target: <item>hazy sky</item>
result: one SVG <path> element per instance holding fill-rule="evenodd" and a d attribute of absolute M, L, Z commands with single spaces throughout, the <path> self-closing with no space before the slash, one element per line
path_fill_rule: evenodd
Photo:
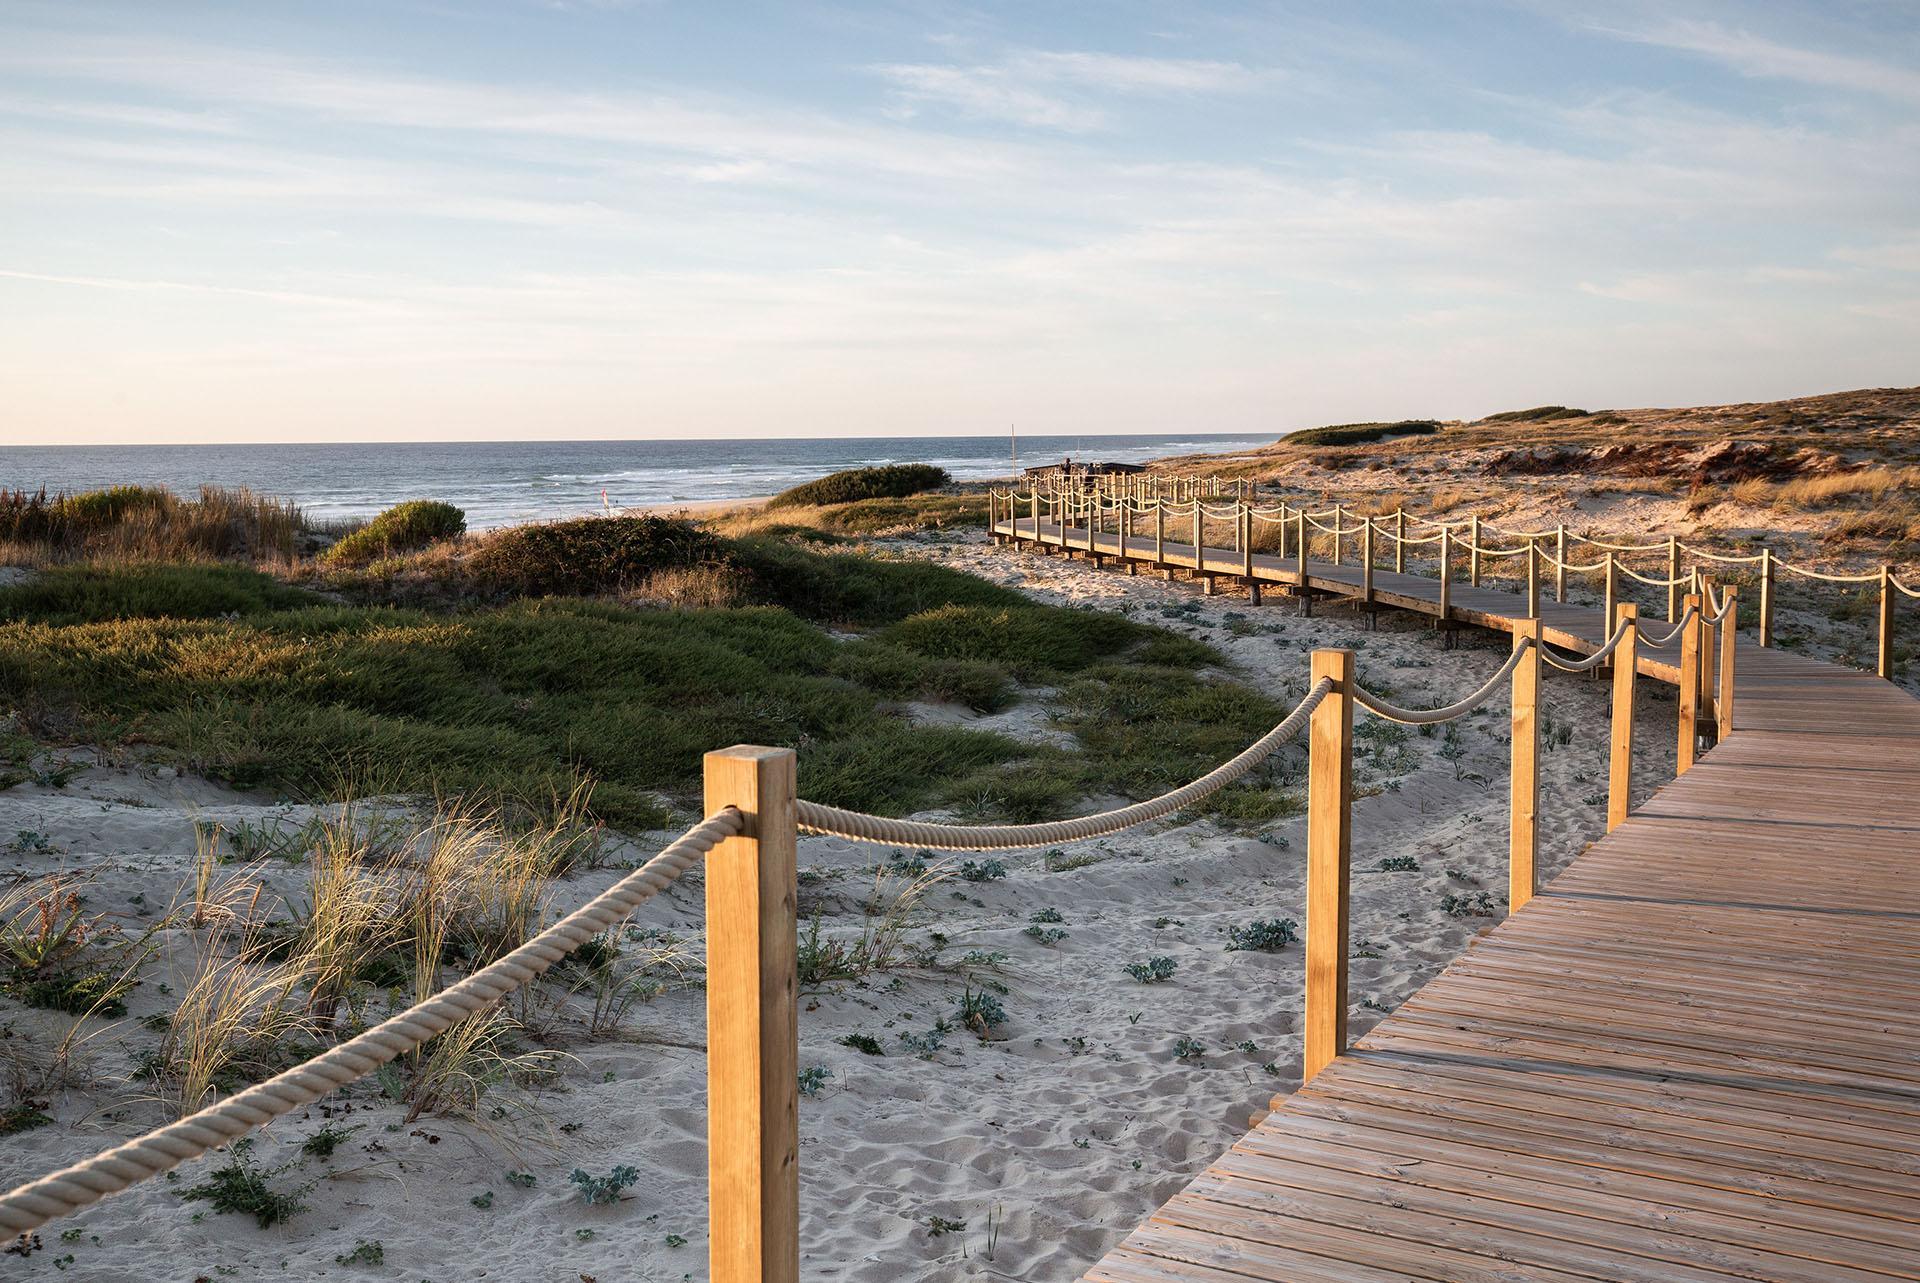
<path fill-rule="evenodd" d="M 755 435 L 1247 430 L 1402 415 L 1464 416 L 1548 401 L 1599 407 L 1745 400 L 1920 380 L 1920 6 L 1910 1 L 1571 4 L 1484 0 L 1298 4 L 553 2 L 201 3 L 0 3 L 0 442 Z"/>

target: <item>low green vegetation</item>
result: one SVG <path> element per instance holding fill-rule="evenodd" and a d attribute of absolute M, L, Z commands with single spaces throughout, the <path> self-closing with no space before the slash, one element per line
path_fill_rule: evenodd
<path fill-rule="evenodd" d="M 1528 409 L 1503 412 L 1486 416 L 1480 422 L 1487 423 L 1528 423 L 1587 417 L 1589 412 L 1580 409 L 1557 405 L 1547 405 Z"/>
<path fill-rule="evenodd" d="M 950 484 L 951 478 L 944 469 L 924 464 L 900 464 L 840 471 L 789 489 L 773 497 L 767 505 L 772 508 L 841 504 L 860 500 L 905 497 Z"/>
<path fill-rule="evenodd" d="M 1343 446 L 1369 443 L 1397 437 L 1434 434 L 1440 430 L 1440 424 L 1433 420 L 1404 420 L 1388 422 L 1375 422 L 1333 425 L 1290 433 L 1283 440 L 1289 444 L 1309 446 Z"/>
<path fill-rule="evenodd" d="M 52 566 L 0 591 L 0 698 L 39 742 L 139 743 L 156 758 L 247 788 L 318 798 L 379 791 L 479 798 L 547 814 L 590 782 L 594 817 L 629 829 L 666 825 L 696 804 L 701 754 L 739 741 L 803 746 L 802 789 L 816 801 L 889 813 L 943 805 L 973 816 L 1029 820 L 1073 813 L 1089 795 L 1150 796 L 1235 754 L 1278 720 L 1279 704 L 1212 671 L 1222 660 L 1205 644 L 1116 614 L 1043 605 L 972 575 L 852 547 L 763 532 L 737 537 L 666 517 L 618 517 L 538 524 L 385 556 L 365 567 L 303 563 L 279 574 L 208 560 L 80 562 Z M 1071 749 L 903 715 L 907 701 L 951 702 L 990 712 L 1030 697 L 1034 686 L 1078 744 Z M 663 576 L 706 576 L 726 587 L 709 606 L 656 590 Z M 452 529 L 458 512 L 395 519 L 391 547 Z M 1222 818 L 1258 822 L 1281 802 Z"/>
<path fill-rule="evenodd" d="M 455 537 L 465 532 L 466 524 L 463 510 L 444 502 L 423 499 L 404 502 L 380 513 L 364 526 L 343 537 L 328 550 L 324 559 L 331 564 L 356 565 L 378 558 L 419 549 L 436 541 Z"/>

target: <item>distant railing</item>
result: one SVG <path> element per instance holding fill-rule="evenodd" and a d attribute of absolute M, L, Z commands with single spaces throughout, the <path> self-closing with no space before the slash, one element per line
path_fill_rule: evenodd
<path fill-rule="evenodd" d="M 1539 708 L 1542 662 L 1570 671 L 1588 670 L 1613 656 L 1608 826 L 1615 827 L 1629 813 L 1633 766 L 1634 655 L 1641 629 L 1632 603 L 1621 603 L 1607 642 L 1583 660 L 1564 660 L 1545 646 L 1538 618 L 1520 622 L 1509 659 L 1481 686 L 1454 704 L 1422 711 L 1398 707 L 1361 685 L 1353 650 L 1313 651 L 1307 692 L 1273 728 L 1238 755 L 1181 788 L 1117 810 L 1040 824 L 973 826 L 901 820 L 831 807 L 797 798 L 794 751 L 740 745 L 705 755 L 705 818 L 638 870 L 494 963 L 382 1024 L 212 1107 L 0 1195 L 0 1231 L 22 1235 L 193 1159 L 360 1079 L 533 981 L 586 941 L 618 924 L 704 859 L 707 951 L 710 1275 L 712 1283 L 798 1283 L 797 832 L 809 831 L 880 844 L 947 850 L 1025 849 L 1112 834 L 1186 809 L 1244 776 L 1308 728 L 1308 867 L 1303 1078 L 1310 1078 L 1346 1048 L 1354 709 L 1416 725 L 1455 719 L 1510 691 L 1509 911 L 1522 907 L 1537 891 Z M 1681 637 L 1680 771 L 1693 765 L 1709 629 L 1725 624 L 1718 733 L 1731 727 L 1734 591 L 1717 598 L 1688 593 L 1679 618 L 1658 644 Z"/>
<path fill-rule="evenodd" d="M 1612 621 L 1622 578 L 1666 591 L 1666 620 L 1677 621 L 1686 592 L 1698 592 L 1715 566 L 1751 566 L 1758 583 L 1757 638 L 1763 648 L 1774 645 L 1777 581 L 1782 574 L 1833 584 L 1878 587 L 1875 673 L 1890 680 L 1893 675 L 1897 602 L 1902 597 L 1920 599 L 1920 571 L 1897 572 L 1891 563 L 1860 574 L 1835 574 L 1784 560 L 1767 545 L 1748 555 L 1723 554 L 1682 542 L 1677 536 L 1640 543 L 1611 542 L 1578 533 L 1561 523 L 1550 529 L 1512 532 L 1485 522 L 1477 515 L 1447 521 L 1415 517 L 1400 509 L 1388 514 L 1355 516 L 1344 503 L 1314 512 L 1285 500 L 1261 504 L 1251 482 L 1233 482 L 1243 495 L 1221 504 L 1138 491 L 1117 493 L 1047 484 L 1039 477 L 1027 491 L 991 490 L 989 529 L 998 530 L 1002 522 L 1018 536 L 1017 522 L 1029 521 L 1029 539 L 1098 557 L 1115 551 L 1098 545 L 1111 534 L 1124 561 L 1152 546 L 1151 562 L 1163 565 L 1168 535 L 1199 549 L 1221 548 L 1240 563 L 1229 570 L 1195 567 L 1210 578 L 1215 573 L 1238 574 L 1258 599 L 1256 527 L 1278 527 L 1269 555 L 1294 559 L 1293 583 L 1306 587 L 1310 554 L 1317 543 L 1333 566 L 1345 566 L 1351 539 L 1361 572 L 1361 600 L 1376 601 L 1375 574 L 1382 569 L 1405 574 L 1409 553 L 1433 545 L 1441 618 L 1451 619 L 1457 554 L 1465 553 L 1466 585 L 1479 587 L 1489 561 L 1524 556 L 1527 617 L 1538 617 L 1543 578 L 1551 572 L 1554 601 L 1565 602 L 1569 576 L 1592 575 L 1603 598 L 1602 619 Z M 1648 573 L 1627 564 L 1628 556 L 1654 554 L 1663 573 Z M 1584 563 L 1570 560 L 1570 546 L 1595 548 L 1603 555 Z M 1485 540 L 1491 535 L 1518 542 L 1498 548 Z M 1381 555 L 1381 540 L 1391 543 L 1391 557 Z M 1427 535 L 1409 534 L 1410 527 L 1433 531 Z"/>

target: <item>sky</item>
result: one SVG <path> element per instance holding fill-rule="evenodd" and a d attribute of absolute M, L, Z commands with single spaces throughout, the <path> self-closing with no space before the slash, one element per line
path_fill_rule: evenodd
<path fill-rule="evenodd" d="M 1546 0 L 1370 0 L 1366 3 L 733 3 L 729 0 L 0 2 L 0 443 L 694 437 L 1242 431 L 1397 417 L 1465 417 L 1544 402 L 1603 407 L 1719 403 L 1920 382 L 1920 5 L 1910 0 L 1551 3 Z"/>

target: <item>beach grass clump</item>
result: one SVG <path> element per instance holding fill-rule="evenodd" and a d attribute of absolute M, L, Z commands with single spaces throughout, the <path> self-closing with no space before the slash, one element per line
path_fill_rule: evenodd
<path fill-rule="evenodd" d="M 1441 425 L 1436 420 L 1402 420 L 1398 421 L 1333 425 L 1290 433 L 1281 440 L 1288 444 L 1315 446 L 1342 446 L 1369 443 L 1397 437 L 1432 434 L 1439 431 Z"/>
<path fill-rule="evenodd" d="M 1297 924 L 1293 919 L 1257 919 L 1245 925 L 1229 925 L 1226 951 L 1249 951 L 1276 952 L 1298 939 Z"/>
<path fill-rule="evenodd" d="M 335 565 L 358 565 L 379 558 L 416 550 L 438 541 L 457 537 L 466 531 L 465 513 L 456 506 L 436 500 L 420 499 L 400 503 L 381 512 L 365 525 L 341 538 L 325 554 L 322 560 Z"/>
<path fill-rule="evenodd" d="M 126 1014 L 125 995 L 132 989 L 142 956 L 139 946 L 129 943 L 107 915 L 87 911 L 79 882 L 59 875 L 15 884 L 0 893 L 0 992 L 25 1004 L 78 1016 L 116 1017 Z"/>
<path fill-rule="evenodd" d="M 770 499 L 767 506 L 774 509 L 804 506 L 819 506 L 873 499 L 905 497 L 951 484 L 951 477 L 944 469 L 928 464 L 897 464 L 840 471 L 788 489 Z"/>
<path fill-rule="evenodd" d="M 284 562 L 294 558 L 313 529 L 296 505 L 238 487 L 202 486 L 196 498 L 184 498 L 164 488 L 126 485 L 51 497 L 46 491 L 0 490 L 0 543 L 14 560 L 33 565 L 50 564 L 81 557 L 159 560 L 247 559 Z"/>
<path fill-rule="evenodd" d="M 723 560 L 723 545 L 716 536 L 688 522 L 657 516 L 595 517 L 511 527 L 491 535 L 476 549 L 467 566 L 468 573 L 483 586 L 495 591 L 530 597 L 606 593 L 637 587 L 657 571 L 690 567 Z"/>
<path fill-rule="evenodd" d="M 922 493 L 907 496 L 865 499 L 814 507 L 746 507 L 707 517 L 705 523 L 717 533 L 732 537 L 755 535 L 825 541 L 841 538 L 869 538 L 906 535 L 919 532 L 983 526 L 989 506 L 985 493 L 959 494 Z"/>
<path fill-rule="evenodd" d="M 889 627 L 881 635 L 884 640 L 916 652 L 941 659 L 987 661 L 1001 664 L 1022 681 L 1039 682 L 1078 672 L 1147 640 L 1150 629 L 1117 614 L 1039 608 L 1023 604 L 998 606 L 954 604 L 919 612 Z"/>

